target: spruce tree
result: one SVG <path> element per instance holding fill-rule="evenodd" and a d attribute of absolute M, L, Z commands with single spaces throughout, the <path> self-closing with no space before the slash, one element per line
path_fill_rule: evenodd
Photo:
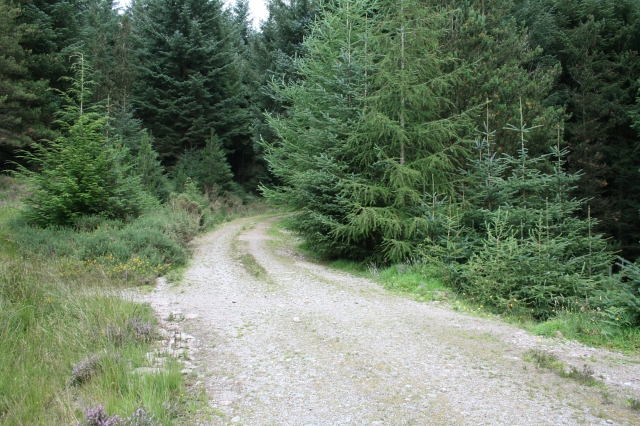
<path fill-rule="evenodd" d="M 301 211 L 293 220 L 293 226 L 301 232 L 318 252 L 329 255 L 358 256 L 359 248 L 336 237 L 332 232 L 336 224 L 343 223 L 348 212 L 341 201 L 342 180 L 350 173 L 348 162 L 343 161 L 344 149 L 350 130 L 358 122 L 365 90 L 365 73 L 362 67 L 365 55 L 365 42 L 373 22 L 369 9 L 375 2 L 363 0 L 344 0 L 325 10 L 305 42 L 306 56 L 295 61 L 297 80 L 274 79 L 271 88 L 279 101 L 287 110 L 281 114 L 272 112 L 267 118 L 275 137 L 273 141 L 263 138 L 262 142 L 271 171 L 283 185 L 275 188 L 263 188 L 263 192 L 270 200 L 287 204 Z"/>
<path fill-rule="evenodd" d="M 471 127 L 466 113 L 454 114 L 448 107 L 453 90 L 458 82 L 457 72 L 448 72 L 452 59 L 442 50 L 439 41 L 446 28 L 447 16 L 413 1 L 402 1 L 397 3 L 386 5 L 371 43 L 374 52 L 381 56 L 373 64 L 367 84 L 367 92 L 361 120 L 348 137 L 346 153 L 360 172 L 349 181 L 343 194 L 349 213 L 345 224 L 335 229 L 336 235 L 349 241 L 362 241 L 371 246 L 383 260 L 399 261 L 412 256 L 429 226 L 424 216 L 426 193 L 452 194 L 456 178 L 456 163 L 464 156 L 467 144 L 465 138 Z"/>
<path fill-rule="evenodd" d="M 519 99 L 523 100 L 524 121 L 534 126 L 543 124 L 529 132 L 529 149 L 534 156 L 546 152 L 548 140 L 554 137 L 552 124 L 563 119 L 563 106 L 554 104 L 550 96 L 561 70 L 558 60 L 546 57 L 544 51 L 536 44 L 530 42 L 526 23 L 520 22 L 513 15 L 513 0 L 487 0 L 470 2 L 457 0 L 436 0 L 443 9 L 451 11 L 450 30 L 442 40 L 445 45 L 465 67 L 462 71 L 464 84 L 458 86 L 452 100 L 457 110 L 465 110 L 487 101 L 491 102 L 490 117 L 486 118 L 484 112 L 475 117 L 476 126 L 482 129 L 482 123 L 488 119 L 488 124 L 495 130 L 494 149 L 514 155 L 519 151 L 517 136 L 503 129 L 507 124 L 519 120 Z"/>
<path fill-rule="evenodd" d="M 614 237 L 622 247 L 622 255 L 633 260 L 640 252 L 640 221 L 636 213 L 640 205 L 640 176 L 637 165 L 640 161 L 636 147 L 639 139 L 637 133 L 631 128 L 632 122 L 629 115 L 634 106 L 640 72 L 640 3 L 634 0 L 588 0 L 577 2 L 569 0 L 517 0 L 515 15 L 526 22 L 532 43 L 543 48 L 546 56 L 535 61 L 536 65 L 543 60 L 556 59 L 562 64 L 562 72 L 549 100 L 553 104 L 565 106 L 570 118 L 566 120 L 565 137 L 571 149 L 568 166 L 572 172 L 583 171 L 575 193 L 578 198 L 590 198 L 591 214 L 601 220 L 597 230 Z M 588 212 L 582 211 L 582 217 L 586 218 Z"/>
<path fill-rule="evenodd" d="M 184 190 L 184 186 L 188 179 L 201 190 L 212 197 L 219 194 L 223 191 L 232 189 L 232 184 L 233 174 L 227 160 L 219 138 L 215 134 L 212 129 L 210 135 L 204 148 L 199 150 L 186 150 L 180 157 L 174 171 L 174 182 L 176 191 L 180 192 Z"/>
<path fill-rule="evenodd" d="M 28 147 L 33 141 L 52 134 L 42 121 L 42 116 L 40 108 L 41 102 L 41 96 L 45 93 L 47 86 L 46 81 L 30 79 L 26 65 L 31 59 L 31 54 L 22 47 L 20 43 L 26 38 L 29 33 L 36 30 L 33 25 L 19 23 L 21 10 L 5 0 L 0 0 L 0 170 L 4 170 L 7 165 L 6 161 L 15 159 L 16 149 Z"/>
<path fill-rule="evenodd" d="M 200 152 L 200 158 L 196 178 L 204 192 L 214 195 L 222 191 L 228 189 L 233 178 L 233 174 L 225 156 L 220 140 L 212 130 L 206 145 Z"/>
<path fill-rule="evenodd" d="M 139 177 L 133 172 L 128 151 L 115 140 L 107 141 L 105 129 L 107 122 L 106 114 L 96 110 L 88 101 L 91 97 L 89 71 L 80 54 L 74 66 L 76 76 L 72 79 L 70 92 L 60 94 L 66 102 L 65 108 L 59 115 L 63 136 L 45 145 L 35 143 L 33 152 L 25 152 L 25 158 L 32 164 L 33 170 L 20 165 L 19 174 L 26 178 L 31 188 L 31 194 L 24 199 L 28 207 L 25 214 L 29 220 L 41 226 L 70 225 L 81 216 L 95 215 L 110 219 L 125 219 L 139 215 L 150 201 L 142 190 Z"/>
<path fill-rule="evenodd" d="M 118 103 L 123 95 L 123 88 L 116 87 L 116 50 L 122 46 L 116 44 L 116 38 L 119 34 L 121 19 L 117 9 L 117 3 L 112 0 L 93 0 L 86 3 L 80 14 L 80 32 L 78 36 L 78 41 L 67 49 L 83 52 L 86 61 L 91 64 L 93 71 L 93 78 L 96 83 L 93 89 L 93 103 L 108 99 L 111 105 Z"/>
<path fill-rule="evenodd" d="M 16 19 L 21 11 L 2 0 L 0 4 L 0 149 L 5 150 L 13 146 L 23 146 L 31 140 L 25 133 L 25 125 L 29 125 L 29 115 L 33 115 L 34 111 L 30 111 L 29 105 L 36 99 L 35 95 L 29 92 L 28 82 L 25 78 L 27 69 L 21 64 L 25 59 L 27 54 L 19 43 L 28 26 L 16 24 Z M 0 158 L 5 157 L 0 154 Z"/>
<path fill-rule="evenodd" d="M 136 0 L 132 5 L 132 20 L 137 52 L 137 72 L 132 101 L 135 113 L 154 136 L 160 156 L 167 165 L 173 165 L 184 150 L 204 147 L 210 129 L 214 128 L 229 149 L 234 149 L 229 144 L 233 129 L 234 90 L 237 81 L 234 68 L 234 54 L 231 33 L 231 26 L 223 14 L 221 0 Z"/>
<path fill-rule="evenodd" d="M 532 157 L 528 153 L 526 136 L 531 132 L 520 113 L 520 124 L 508 126 L 520 139 L 521 146 L 517 156 L 503 154 L 500 166 L 492 169 L 492 191 L 499 203 L 485 203 L 487 191 L 487 165 L 497 161 L 494 157 L 484 153 L 485 160 L 473 163 L 478 170 L 475 193 L 483 196 L 470 199 L 469 214 L 476 222 L 475 235 L 480 237 L 476 242 L 475 252 L 464 266 L 464 276 L 459 282 L 462 290 L 481 304 L 508 311 L 527 312 L 539 318 L 547 318 L 564 309 L 581 309 L 585 311 L 609 305 L 599 297 L 607 290 L 609 269 L 614 257 L 604 238 L 595 232 L 596 221 L 590 215 L 584 220 L 577 217 L 578 211 L 586 205 L 585 200 L 576 199 L 571 194 L 580 178 L 579 174 L 565 172 L 568 149 L 562 147 L 561 126 L 556 126 L 557 140 L 550 153 Z M 553 171 L 544 171 L 551 165 Z"/>
<path fill-rule="evenodd" d="M 80 51 L 79 41 L 82 30 L 82 12 L 87 4 L 76 0 L 36 0 L 34 1 L 18 1 L 23 11 L 16 22 L 30 25 L 34 30 L 26 33 L 20 42 L 24 50 L 30 52 L 28 60 L 24 62 L 29 80 L 47 82 L 48 87 L 44 86 L 42 91 L 34 91 L 38 98 L 36 106 L 39 110 L 43 125 L 55 128 L 56 113 L 65 102 L 58 96 L 56 90 L 64 91 L 70 88 L 70 82 L 63 77 L 72 77 L 70 54 Z M 55 137 L 56 135 L 49 134 L 44 137 Z M 55 90 L 46 90 L 50 87 Z"/>
<path fill-rule="evenodd" d="M 297 72 L 301 77 L 300 82 L 287 84 L 276 90 L 286 104 L 290 103 L 286 116 L 272 117 L 269 122 L 280 140 L 267 146 L 267 158 L 275 175 L 284 182 L 284 187 L 275 191 L 264 190 L 269 199 L 287 201 L 304 212 L 296 221 L 299 228 L 318 250 L 360 258 L 374 257 L 384 261 L 401 261 L 414 253 L 427 226 L 424 216 L 425 196 L 429 187 L 443 193 L 452 192 L 456 160 L 464 151 L 464 133 L 469 130 L 469 120 L 463 115 L 447 114 L 447 96 L 456 82 L 456 75 L 445 71 L 449 58 L 439 49 L 438 40 L 444 30 L 445 17 L 410 0 L 398 4 L 343 0 L 335 3 L 325 13 L 305 44 L 308 55 L 297 63 Z"/>
<path fill-rule="evenodd" d="M 140 138 L 139 149 L 137 150 L 136 171 L 140 179 L 141 184 L 145 191 L 163 201 L 168 200 L 170 193 L 170 183 L 163 173 L 163 168 L 158 158 L 158 153 L 152 148 L 151 139 L 147 133 L 143 132 Z"/>

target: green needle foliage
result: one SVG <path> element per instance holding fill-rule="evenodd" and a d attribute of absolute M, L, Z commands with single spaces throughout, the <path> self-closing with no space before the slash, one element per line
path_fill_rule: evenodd
<path fill-rule="evenodd" d="M 40 119 L 41 112 L 38 107 L 39 98 L 46 89 L 46 82 L 38 81 L 28 78 L 28 71 L 24 64 L 31 59 L 29 51 L 24 49 L 21 43 L 33 29 L 30 25 L 17 23 L 22 11 L 11 2 L 3 0 L 0 3 L 0 161 L 13 154 L 17 148 L 23 148 L 42 135 L 50 132 L 43 128 Z"/>
<path fill-rule="evenodd" d="M 457 72 L 451 73 L 446 70 L 454 67 L 453 60 L 439 47 L 439 39 L 444 34 L 447 17 L 417 2 L 403 1 L 389 5 L 376 26 L 372 43 L 375 53 L 361 120 L 347 139 L 347 155 L 361 172 L 348 181 L 343 195 L 349 211 L 346 223 L 334 231 L 336 235 L 349 241 L 370 241 L 385 260 L 398 261 L 413 256 L 417 242 L 421 240 L 429 226 L 424 216 L 426 192 L 452 193 L 456 177 L 456 161 L 462 158 L 466 150 L 465 136 L 469 130 L 470 123 L 466 115 L 451 112 L 448 100 L 458 81 Z"/>
<path fill-rule="evenodd" d="M 545 319 L 562 310 L 579 310 L 586 311 L 610 307 L 610 298 L 615 293 L 608 289 L 612 284 L 608 273 L 614 257 L 602 236 L 593 232 L 596 222 L 589 216 L 584 220 L 577 217 L 578 211 L 584 207 L 586 201 L 573 198 L 569 195 L 580 178 L 580 174 L 564 172 L 568 150 L 561 148 L 559 128 L 557 144 L 550 153 L 531 158 L 528 153 L 525 136 L 531 129 L 521 120 L 519 126 L 509 126 L 508 130 L 517 132 L 521 145 L 518 156 L 503 155 L 499 158 L 490 154 L 492 144 L 490 131 L 485 133 L 483 157 L 473 163 L 477 169 L 471 173 L 477 179 L 472 187 L 472 203 L 476 202 L 465 221 L 475 227 L 475 235 L 480 237 L 475 252 L 464 266 L 459 288 L 484 306 L 530 314 L 535 317 Z"/>
<path fill-rule="evenodd" d="M 237 83 L 232 28 L 226 20 L 222 8 L 223 2 L 216 0 L 182 0 L 178 1 L 156 0 L 138 0 L 131 3 L 134 22 L 133 33 L 137 58 L 137 77 L 133 86 L 133 104 L 137 115 L 153 135 L 162 158 L 166 164 L 173 166 L 184 149 L 203 148 L 212 127 L 229 143 L 235 130 L 229 123 L 241 121 L 238 114 L 235 97 Z"/>
<path fill-rule="evenodd" d="M 188 150 L 181 156 L 176 167 L 175 178 L 175 186 L 178 191 L 183 191 L 188 179 L 196 183 L 200 190 L 211 196 L 217 195 L 223 191 L 232 189 L 233 186 L 231 181 L 233 177 L 230 167 L 226 159 L 221 142 L 212 129 L 211 136 L 207 141 L 204 149 L 200 150 Z"/>
<path fill-rule="evenodd" d="M 163 173 L 163 169 L 158 158 L 158 154 L 152 147 L 149 135 L 145 131 L 141 137 L 136 164 L 136 170 L 141 179 L 141 184 L 146 192 L 155 196 L 161 200 L 165 201 L 169 198 L 170 190 L 169 191 L 170 183 Z"/>
<path fill-rule="evenodd" d="M 265 146 L 272 172 L 287 185 L 279 190 L 264 189 L 265 196 L 277 202 L 291 203 L 305 212 L 294 224 L 319 251 L 359 258 L 373 257 L 383 261 L 398 261 L 412 255 L 428 226 L 424 218 L 424 202 L 427 188 L 452 193 L 457 160 L 465 153 L 464 138 L 471 126 L 467 115 L 452 113 L 446 97 L 457 83 L 457 74 L 446 71 L 453 66 L 452 60 L 439 46 L 439 39 L 445 32 L 446 16 L 411 0 L 394 3 L 344 0 L 333 3 L 305 43 L 308 56 L 297 63 L 297 72 L 305 79 L 274 89 L 290 107 L 286 115 L 271 118 L 269 122 L 280 140 Z"/>
<path fill-rule="evenodd" d="M 293 220 L 293 226 L 302 232 L 316 251 L 328 255 L 353 255 L 356 247 L 331 234 L 332 229 L 345 220 L 348 211 L 341 198 L 343 181 L 351 171 L 347 162 L 343 161 L 346 140 L 352 128 L 357 125 L 365 94 L 365 79 L 367 72 L 362 65 L 371 56 L 369 47 L 371 32 L 374 22 L 370 10 L 376 6 L 375 2 L 349 1 L 337 2 L 331 10 L 327 10 L 312 30 L 312 34 L 305 42 L 306 57 L 295 62 L 298 79 L 294 81 L 274 80 L 272 88 L 279 103 L 287 106 L 285 115 L 268 115 L 267 120 L 274 134 L 274 142 L 262 141 L 266 159 L 272 172 L 284 185 L 274 188 L 261 187 L 265 197 L 276 203 L 287 204 L 301 211 Z"/>
<path fill-rule="evenodd" d="M 30 221 L 44 227 L 55 225 L 68 225 L 81 216 L 94 215 L 110 219 L 122 219 L 138 216 L 152 199 L 143 192 L 139 178 L 133 171 L 127 150 L 114 141 L 107 138 L 105 130 L 107 117 L 87 106 L 86 101 L 91 95 L 89 88 L 91 81 L 87 80 L 88 70 L 81 54 L 75 64 L 76 78 L 72 79 L 72 89 L 62 97 L 68 102 L 61 114 L 60 124 L 65 135 L 46 145 L 36 144 L 33 152 L 26 152 L 25 157 L 31 164 L 32 170 L 20 165 L 19 172 L 32 188 L 30 195 L 24 200 L 28 207 L 25 214 Z"/>

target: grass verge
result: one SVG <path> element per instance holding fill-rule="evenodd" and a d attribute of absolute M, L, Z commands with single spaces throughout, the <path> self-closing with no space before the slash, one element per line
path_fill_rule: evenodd
<path fill-rule="evenodd" d="M 146 364 L 146 355 L 153 344 L 154 315 L 150 306 L 126 300 L 119 295 L 117 283 L 95 269 L 87 268 L 79 269 L 72 274 L 62 270 L 58 261 L 22 257 L 14 243 L 10 241 L 6 220 L 17 215 L 16 207 L 0 207 L 0 255 L 0 390 L 0 421 L 8 425 L 39 424 L 73 424 L 84 421 L 86 411 L 102 406 L 109 416 L 117 414 L 124 418 L 143 413 L 156 424 L 170 424 L 177 413 L 173 404 L 184 390 L 178 365 L 170 365 L 163 374 L 146 375 L 132 374 L 133 369 Z"/>
<path fill-rule="evenodd" d="M 295 248 L 309 259 L 320 262 L 331 268 L 376 280 L 387 289 L 408 295 L 419 301 L 440 301 L 448 303 L 454 310 L 478 316 L 498 318 L 521 327 L 534 334 L 554 338 L 562 337 L 575 340 L 588 345 L 623 351 L 628 354 L 636 354 L 640 352 L 640 329 L 616 324 L 614 317 L 609 321 L 604 321 L 592 314 L 580 312 L 559 311 L 556 316 L 544 321 L 538 321 L 528 311 L 521 309 L 513 309 L 503 312 L 491 310 L 463 293 L 459 293 L 449 284 L 451 273 L 446 267 L 435 262 L 410 262 L 383 267 L 344 259 L 330 260 L 324 259 L 305 243 L 301 242 Z M 292 234 L 287 229 L 287 222 L 283 219 L 269 230 L 271 235 L 284 238 Z"/>
<path fill-rule="evenodd" d="M 220 197 L 212 201 L 193 193 L 172 195 L 168 203 L 154 208 L 138 218 L 127 221 L 115 221 L 93 216 L 78 218 L 72 227 L 52 227 L 44 229 L 32 226 L 22 219 L 20 200 L 26 189 L 20 181 L 0 174 L 0 423 L 10 425 L 37 424 L 77 424 L 89 426 L 109 424 L 148 426 L 171 424 L 189 409 L 190 398 L 185 396 L 185 383 L 178 364 L 170 359 L 161 369 L 141 371 L 138 367 L 150 367 L 146 354 L 156 345 L 154 331 L 156 320 L 151 306 L 122 298 L 121 288 L 144 284 L 153 285 L 156 276 L 169 273 L 175 279 L 180 276 L 191 254 L 187 243 L 199 232 L 236 217 L 271 210 L 262 202 L 247 204 L 235 196 Z"/>

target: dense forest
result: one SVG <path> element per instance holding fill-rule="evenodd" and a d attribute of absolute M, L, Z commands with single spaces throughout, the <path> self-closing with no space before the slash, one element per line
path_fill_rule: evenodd
<path fill-rule="evenodd" d="M 153 363 L 158 319 L 151 306 L 121 298 L 120 289 L 140 286 L 152 292 L 159 275 L 178 286 L 193 250 L 192 240 L 200 233 L 238 216 L 276 209 L 280 222 L 271 228 L 305 254 L 363 274 L 389 289 L 477 316 L 513 321 L 537 335 L 638 352 L 640 343 L 640 0 L 267 0 L 269 16 L 259 24 L 251 21 L 248 0 L 134 0 L 124 9 L 113 0 L 0 0 L 0 422 L 11 424 L 173 424 L 186 412 L 212 409 L 198 375 L 186 377 L 178 361 L 167 360 L 162 374 L 131 374 Z M 229 254 L 230 268 L 263 267 L 252 255 Z M 564 378 L 579 373 L 599 384 L 585 364 L 584 372 L 561 370 Z M 173 325 L 186 318 L 172 311 L 163 321 Z M 596 388 L 607 405 L 612 404 L 604 382 Z M 191 384 L 195 402 L 184 396 Z M 639 400 L 627 400 L 635 411 Z"/>
<path fill-rule="evenodd" d="M 135 0 L 124 11 L 111 0 L 0 0 L 0 168 L 24 177 L 33 188 L 26 200 L 28 221 L 41 227 L 74 225 L 86 215 L 127 221 L 140 215 L 153 203 L 161 203 L 193 184 L 205 196 L 262 194 L 270 201 L 300 212 L 289 222 L 321 256 L 384 264 L 418 260 L 438 263 L 453 286 L 487 306 L 512 308 L 517 301 L 541 320 L 571 306 L 631 325 L 640 322 L 640 282 L 634 262 L 640 255 L 640 3 L 634 0 L 336 0 L 322 3 L 309 0 L 269 1 L 269 16 L 256 30 L 250 20 L 247 0 L 228 7 L 219 0 Z"/>

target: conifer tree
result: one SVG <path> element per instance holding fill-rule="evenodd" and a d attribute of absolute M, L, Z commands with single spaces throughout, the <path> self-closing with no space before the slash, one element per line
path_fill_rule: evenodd
<path fill-rule="evenodd" d="M 464 83 L 458 86 L 452 100 L 457 110 L 465 110 L 490 100 L 491 106 L 488 119 L 484 113 L 476 116 L 476 124 L 479 129 L 487 119 L 496 133 L 494 141 L 495 149 L 514 155 L 519 151 L 519 142 L 515 134 L 504 130 L 507 124 L 518 120 L 519 114 L 518 107 L 519 99 L 523 100 L 524 121 L 534 126 L 544 124 L 533 129 L 529 134 L 529 149 L 534 156 L 546 152 L 548 140 L 554 137 L 552 125 L 563 119 L 563 107 L 552 103 L 550 97 L 561 71 L 559 62 L 545 56 L 544 50 L 530 41 L 526 26 L 513 15 L 513 0 L 487 0 L 470 2 L 457 0 L 437 0 L 436 3 L 446 10 L 451 10 L 450 30 L 442 41 L 466 67 L 462 70 Z"/>
<path fill-rule="evenodd" d="M 634 106 L 640 73 L 640 3 L 634 0 L 587 0 L 578 2 L 569 0 L 517 0 L 514 13 L 526 22 L 532 44 L 542 46 L 546 55 L 533 63 L 535 64 L 550 59 L 558 60 L 562 66 L 562 73 L 549 101 L 566 107 L 566 111 L 570 116 L 565 125 L 565 137 L 571 150 L 568 165 L 571 171 L 583 171 L 575 193 L 578 198 L 591 198 L 591 214 L 600 219 L 598 231 L 614 237 L 621 245 L 623 256 L 633 259 L 640 253 L 640 221 L 636 213 L 640 205 L 640 174 L 636 166 L 640 161 L 636 147 L 639 139 L 637 134 L 631 127 L 632 122 L 629 115 Z M 586 218 L 587 212 L 583 210 L 582 217 Z"/>
<path fill-rule="evenodd" d="M 401 260 L 411 255 L 418 244 L 426 225 L 423 217 L 425 189 L 433 187 L 442 192 L 451 191 L 456 159 L 464 150 L 462 140 L 470 124 L 465 116 L 446 115 L 447 95 L 456 78 L 444 70 L 448 59 L 438 46 L 438 38 L 444 30 L 444 17 L 410 0 L 398 4 L 345 0 L 336 2 L 325 13 L 305 44 L 308 56 L 297 62 L 300 81 L 283 86 L 276 91 L 289 106 L 286 116 L 272 117 L 269 122 L 279 138 L 275 144 L 267 144 L 267 158 L 275 175 L 284 182 L 284 187 L 275 191 L 264 190 L 268 198 L 289 202 L 305 212 L 296 220 L 298 229 L 321 251 L 361 258 L 373 256 L 383 260 Z"/>
<path fill-rule="evenodd" d="M 540 318 L 546 318 L 563 309 L 592 309 L 609 306 L 599 298 L 608 282 L 608 271 L 614 257 L 603 237 L 594 231 L 597 222 L 589 215 L 584 221 L 576 215 L 586 202 L 570 195 L 581 175 L 567 172 L 565 168 L 568 151 L 562 147 L 561 128 L 556 126 L 557 140 L 550 153 L 534 157 L 528 154 L 526 135 L 531 132 L 520 113 L 520 124 L 508 127 L 520 138 L 521 146 L 517 156 L 503 154 L 500 167 L 492 168 L 494 192 L 499 194 L 499 203 L 470 205 L 469 213 L 476 221 L 476 234 L 479 238 L 474 253 L 464 267 L 464 278 L 460 280 L 461 289 L 483 305 L 531 313 Z M 487 194 L 487 182 L 484 177 L 488 163 L 497 161 L 485 152 L 484 163 L 480 161 L 473 163 L 481 169 L 475 185 L 480 188 L 476 193 Z M 551 173 L 544 170 L 546 165 L 553 165 Z M 477 200 L 484 201 L 480 198 L 472 198 L 472 203 Z"/>
<path fill-rule="evenodd" d="M 238 35 L 239 40 L 243 46 L 247 46 L 254 32 L 252 26 L 249 16 L 250 16 L 249 0 L 237 0 L 233 7 L 233 23 Z"/>
<path fill-rule="evenodd" d="M 170 192 L 168 179 L 163 175 L 163 168 L 158 158 L 158 154 L 153 148 L 151 144 L 151 139 L 147 133 L 143 131 L 140 141 L 140 145 L 137 151 L 136 171 L 140 178 L 141 184 L 146 192 L 154 196 L 163 201 L 168 200 Z"/>
<path fill-rule="evenodd" d="M 16 18 L 20 12 L 17 8 L 13 7 L 2 0 L 0 4 L 0 146 L 5 149 L 12 145 L 22 145 L 28 141 L 28 137 L 23 135 L 21 105 L 27 105 L 35 96 L 27 92 L 25 79 L 26 69 L 20 63 L 26 55 L 19 43 L 26 26 L 16 24 Z"/>
<path fill-rule="evenodd" d="M 79 17 L 80 23 L 80 32 L 78 36 L 78 41 L 66 48 L 83 52 L 86 61 L 91 64 L 95 85 L 93 89 L 93 103 L 109 99 L 110 104 L 118 103 L 123 94 L 121 88 L 116 87 L 116 80 L 115 76 L 116 68 L 116 50 L 122 45 L 116 45 L 116 38 L 119 34 L 121 18 L 118 13 L 117 4 L 112 0 L 92 0 L 83 7 Z"/>
<path fill-rule="evenodd" d="M 262 188 L 265 195 L 272 200 L 289 204 L 302 212 L 293 219 L 295 228 L 301 231 L 318 252 L 333 255 L 354 255 L 358 248 L 335 237 L 331 232 L 337 224 L 344 222 L 347 212 L 340 198 L 343 178 L 350 172 L 348 163 L 343 161 L 344 146 L 351 127 L 357 124 L 365 90 L 363 66 L 365 47 L 365 41 L 371 27 L 370 6 L 376 2 L 357 0 L 343 0 L 324 10 L 322 16 L 305 42 L 306 56 L 295 61 L 298 80 L 273 79 L 272 89 L 281 103 L 288 106 L 284 114 L 269 114 L 269 123 L 275 135 L 274 142 L 263 139 L 267 158 L 272 172 L 282 185 L 274 189 Z"/>
<path fill-rule="evenodd" d="M 46 0 L 22 1 L 16 2 L 23 8 L 17 22 L 29 25 L 34 29 L 26 33 L 20 43 L 24 50 L 30 52 L 28 60 L 24 62 L 29 80 L 46 82 L 41 91 L 34 91 L 39 100 L 35 106 L 39 109 L 41 120 L 44 126 L 55 128 L 56 113 L 64 103 L 57 91 L 66 91 L 71 85 L 65 77 L 72 77 L 70 55 L 80 50 L 79 41 L 82 28 L 82 12 L 87 3 L 76 0 Z M 55 134 L 48 134 L 43 137 L 55 137 Z M 51 88 L 56 90 L 47 90 Z"/>
<path fill-rule="evenodd" d="M 160 156 L 167 165 L 173 165 L 184 150 L 204 147 L 210 128 L 214 128 L 226 147 L 232 149 L 230 138 L 234 129 L 235 93 L 237 79 L 234 68 L 234 54 L 230 26 L 222 11 L 222 2 L 218 0 L 135 0 L 132 6 L 132 21 L 138 54 L 137 61 L 137 75 L 132 100 L 135 113 L 154 136 Z"/>
<path fill-rule="evenodd" d="M 41 226 L 68 225 L 83 215 L 96 215 L 111 219 L 124 219 L 139 215 L 150 200 L 142 191 L 139 177 L 133 172 L 128 151 L 115 141 L 107 141 L 105 130 L 107 115 L 96 111 L 88 101 L 91 97 L 89 70 L 82 57 L 78 54 L 74 69 L 76 76 L 72 79 L 70 92 L 60 94 L 66 101 L 65 109 L 59 114 L 63 136 L 45 145 L 35 144 L 33 153 L 27 151 L 24 156 L 34 167 L 34 171 L 20 165 L 19 173 L 26 178 L 31 188 L 31 194 L 24 200 L 28 207 L 25 214 L 33 222 Z"/>
<path fill-rule="evenodd" d="M 367 90 L 367 96 L 361 120 L 350 135 L 347 144 L 347 154 L 360 172 L 349 181 L 343 195 L 349 211 L 346 224 L 335 229 L 336 235 L 349 241 L 367 241 L 384 260 L 398 261 L 411 257 L 429 226 L 424 216 L 426 193 L 452 194 L 456 173 L 456 162 L 462 158 L 466 150 L 465 136 L 470 129 L 470 123 L 466 114 L 452 114 L 448 106 L 458 77 L 455 72 L 447 72 L 452 60 L 440 47 L 439 40 L 445 30 L 446 16 L 412 1 L 402 1 L 387 6 L 371 44 L 380 56 L 374 63 Z"/>
<path fill-rule="evenodd" d="M 272 92 L 270 85 L 272 81 L 292 81 L 298 78 L 293 63 L 294 59 L 304 57 L 305 51 L 302 45 L 304 38 L 309 32 L 317 12 L 315 0 L 300 0 L 288 1 L 275 0 L 268 2 L 269 17 L 261 23 L 261 30 L 251 37 L 247 46 L 245 85 L 250 95 L 248 99 L 251 122 L 251 142 L 254 155 L 245 171 L 253 177 L 252 182 L 265 184 L 270 183 L 273 179 L 264 160 L 261 140 L 271 142 L 276 139 L 273 131 L 266 122 L 265 113 L 277 115 L 284 111 L 280 98 Z"/>
<path fill-rule="evenodd" d="M 233 174 L 225 156 L 220 140 L 212 130 L 206 145 L 200 152 L 200 158 L 196 178 L 204 191 L 210 194 L 216 194 L 222 190 L 229 189 L 229 185 L 233 178 Z"/>
<path fill-rule="evenodd" d="M 130 102 L 126 96 L 120 101 L 121 102 L 108 109 L 108 128 L 111 135 L 118 138 L 123 145 L 128 148 L 132 155 L 136 156 L 141 146 L 141 135 L 147 132 L 143 128 L 142 121 L 134 117 Z"/>
<path fill-rule="evenodd" d="M 232 188 L 232 182 L 233 174 L 225 156 L 223 148 L 219 139 L 215 134 L 212 129 L 205 147 L 200 150 L 186 150 L 180 157 L 175 169 L 174 174 L 175 187 L 178 192 L 182 191 L 188 179 L 200 189 L 211 196 L 215 196 L 221 192 Z"/>
<path fill-rule="evenodd" d="M 28 33 L 36 30 L 32 26 L 18 22 L 21 13 L 20 9 L 5 1 L 1 0 L 0 5 L 0 169 L 4 169 L 6 159 L 13 159 L 17 148 L 24 148 L 32 142 L 50 133 L 43 125 L 41 118 L 39 95 L 46 91 L 46 81 L 32 81 L 28 75 L 28 68 L 24 65 L 30 61 L 30 53 L 24 50 L 20 44 Z"/>

